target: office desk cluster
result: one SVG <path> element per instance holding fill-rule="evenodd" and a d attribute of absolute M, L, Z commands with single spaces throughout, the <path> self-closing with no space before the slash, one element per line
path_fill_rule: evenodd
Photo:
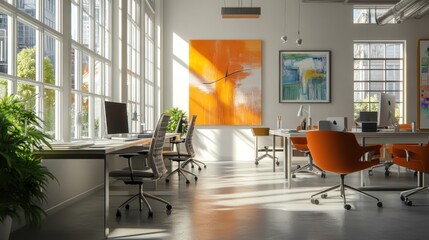
<path fill-rule="evenodd" d="M 357 139 L 359 143 L 363 146 L 370 144 L 395 144 L 393 143 L 402 144 L 423 144 L 428 143 L 429 139 L 429 132 L 405 132 L 382 131 L 380 132 L 353 132 Z M 279 129 L 277 130 L 270 130 L 270 135 L 272 135 L 272 145 L 276 147 L 276 138 L 280 137 L 284 138 L 283 144 L 284 154 L 284 169 L 285 177 L 288 181 L 288 188 L 290 189 L 292 186 L 291 166 L 292 160 L 293 145 L 292 147 L 291 137 L 305 137 L 305 131 L 290 131 Z M 361 172 L 361 187 L 365 187 L 365 184 L 363 176 L 363 172 Z M 275 161 L 273 161 L 273 168 L 275 172 Z M 272 151 L 275 158 L 276 151 Z"/>

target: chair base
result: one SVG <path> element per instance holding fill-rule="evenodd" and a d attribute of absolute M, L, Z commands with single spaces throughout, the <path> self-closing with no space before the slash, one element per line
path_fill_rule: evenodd
<path fill-rule="evenodd" d="M 386 177 L 390 175 L 390 171 L 389 170 L 392 165 L 393 165 L 395 164 L 391 161 L 387 161 L 385 162 L 372 167 L 369 171 L 368 169 L 368 173 L 371 177 L 373 174 L 373 170 L 376 168 L 384 167 L 385 169 L 385 175 Z"/>
<path fill-rule="evenodd" d="M 404 203 L 404 204 L 408 206 L 412 206 L 412 201 L 407 197 L 409 197 L 425 190 L 429 190 L 429 185 L 421 187 L 419 187 L 412 189 L 404 191 L 400 193 L 400 198 Z"/>
<path fill-rule="evenodd" d="M 189 184 L 190 182 L 186 175 L 186 174 L 190 174 L 190 175 L 194 176 L 194 180 L 197 181 L 198 179 L 198 177 L 193 173 L 187 170 L 182 168 L 180 162 L 178 162 L 178 168 L 171 172 L 166 176 L 165 180 L 168 184 L 170 176 L 176 173 L 178 174 L 180 180 L 180 176 L 182 175 L 186 180 L 186 184 Z M 186 161 L 188 161 L 187 159 Z"/>
<path fill-rule="evenodd" d="M 278 157 L 275 157 L 275 158 L 267 152 L 266 153 L 262 155 L 257 157 L 256 159 L 255 157 L 255 165 L 257 165 L 260 163 L 258 162 L 265 158 L 269 158 L 276 162 L 277 167 L 280 163 L 278 160 Z"/>
<path fill-rule="evenodd" d="M 309 157 L 309 162 L 305 165 L 301 167 L 299 165 L 298 168 L 296 170 L 292 171 L 292 178 L 294 178 L 296 177 L 295 173 L 299 172 L 303 172 L 312 173 L 319 175 L 320 173 L 321 178 L 326 178 L 326 173 L 316 165 L 313 162 L 311 155 Z"/>
<path fill-rule="evenodd" d="M 201 165 L 203 165 L 205 169 L 207 167 L 206 164 L 201 161 L 197 160 L 193 158 L 191 158 L 187 160 L 183 163 L 182 163 L 181 167 L 183 168 L 190 163 L 193 169 L 195 164 L 198 168 L 198 170 L 202 170 Z"/>
<path fill-rule="evenodd" d="M 341 174 L 340 177 L 340 184 L 334 186 L 324 190 L 315 194 L 311 195 L 311 203 L 318 205 L 319 203 L 318 199 L 314 198 L 316 196 L 321 195 L 321 198 L 327 198 L 327 192 L 334 191 L 332 190 L 339 189 L 340 191 L 340 195 L 343 199 L 344 204 L 344 208 L 347 210 L 351 210 L 351 206 L 347 203 L 345 194 L 345 190 L 348 189 L 359 193 L 363 195 L 373 199 L 377 201 L 377 205 L 378 207 L 382 207 L 382 203 L 379 199 L 374 196 L 359 190 L 355 188 L 348 185 L 344 184 L 344 180 L 345 174 Z"/>
<path fill-rule="evenodd" d="M 116 216 L 117 218 L 121 218 L 121 210 L 125 205 L 126 210 L 130 209 L 129 208 L 129 204 L 134 200 L 138 199 L 139 201 L 139 211 L 142 211 L 142 207 L 141 203 L 144 202 L 149 211 L 148 213 L 148 217 L 153 217 L 153 213 L 152 208 L 146 198 L 152 199 L 155 200 L 162 202 L 166 204 L 167 211 L 170 211 L 172 208 L 171 204 L 167 201 L 163 199 L 144 192 L 143 191 L 143 185 L 138 183 L 139 187 L 139 193 L 136 194 L 130 197 L 117 208 Z"/>

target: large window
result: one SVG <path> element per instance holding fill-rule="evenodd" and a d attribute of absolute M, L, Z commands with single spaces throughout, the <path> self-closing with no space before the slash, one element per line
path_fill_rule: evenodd
<path fill-rule="evenodd" d="M 141 114 L 141 84 L 142 80 L 141 71 L 141 17 L 140 13 L 141 9 L 139 0 L 128 0 L 127 23 L 127 62 L 127 77 L 128 97 L 127 101 L 130 114 L 130 132 L 140 132 L 140 123 L 144 121 Z"/>
<path fill-rule="evenodd" d="M 378 111 L 378 104 L 380 97 L 380 93 L 387 93 L 395 96 L 396 100 L 396 107 L 395 116 L 401 124 L 404 119 L 404 46 L 404 42 L 363 42 L 359 41 L 354 43 L 354 118 L 358 116 L 360 111 Z"/>
<path fill-rule="evenodd" d="M 56 139 L 61 139 L 60 131 L 61 127 L 58 120 L 60 109 L 60 97 L 63 90 L 62 85 L 62 77 L 60 74 L 59 67 L 62 63 L 60 58 L 62 51 L 62 37 L 61 28 L 56 25 L 57 21 L 56 17 L 61 4 L 59 1 L 25 0 L 16 0 L 13 5 L 6 3 L 2 3 L 2 7 L 0 13 L 0 98 L 7 94 L 15 93 L 27 99 L 27 107 L 34 109 L 40 118 L 44 120 L 44 131 Z"/>
<path fill-rule="evenodd" d="M 144 41 L 145 45 L 145 83 L 144 87 L 145 91 L 145 97 L 144 101 L 145 105 L 144 109 L 145 113 L 146 127 L 149 129 L 154 129 L 156 121 L 156 113 L 157 90 L 157 82 L 155 76 L 155 23 L 154 21 L 155 15 L 152 9 L 148 3 L 147 5 L 145 15 L 145 37 Z"/>
<path fill-rule="evenodd" d="M 110 49 L 111 35 L 111 0 L 97 0 L 95 1 L 83 0 L 81 1 L 73 1 L 71 9 L 72 37 L 73 41 L 71 55 L 71 81 L 72 85 L 71 100 L 71 123 L 72 127 L 71 132 L 72 139 L 77 139 L 88 138 L 95 139 L 104 137 L 104 106 L 104 100 L 110 99 L 112 95 L 111 88 L 105 87 L 111 85 L 111 53 Z"/>
<path fill-rule="evenodd" d="M 354 6 L 353 9 L 353 23 L 356 24 L 376 24 L 376 18 L 382 15 L 387 12 L 387 11 L 391 6 L 387 5 L 379 6 L 374 6 L 370 5 L 372 6 Z M 396 19 L 392 19 L 389 23 L 392 24 L 396 23 Z"/>

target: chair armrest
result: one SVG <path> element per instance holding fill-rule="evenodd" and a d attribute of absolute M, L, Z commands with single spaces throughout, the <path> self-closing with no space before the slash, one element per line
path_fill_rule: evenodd
<path fill-rule="evenodd" d="M 380 148 L 383 146 L 381 145 L 370 145 L 372 146 L 367 146 L 361 147 L 363 153 L 364 159 L 364 161 L 372 161 L 374 156 L 380 155 Z"/>

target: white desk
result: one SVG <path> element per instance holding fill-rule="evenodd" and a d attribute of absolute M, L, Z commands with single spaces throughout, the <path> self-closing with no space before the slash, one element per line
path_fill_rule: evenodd
<path fill-rule="evenodd" d="M 374 144 L 399 143 L 412 144 L 414 143 L 419 144 L 423 144 L 429 142 L 429 132 L 407 132 L 353 132 L 355 135 L 359 143 L 364 146 L 367 144 Z M 273 136 L 272 140 L 274 146 L 276 142 L 276 136 L 280 136 L 284 138 L 283 144 L 284 152 L 284 164 L 285 178 L 289 181 L 288 188 L 291 188 L 291 170 L 292 148 L 291 137 L 305 137 L 305 132 L 283 132 L 280 130 L 270 130 L 270 134 Z M 361 187 L 364 187 L 365 185 L 363 178 L 363 174 L 361 171 Z M 273 152 L 274 158 L 275 156 L 275 152 Z"/>
<path fill-rule="evenodd" d="M 104 227 L 105 237 L 108 238 L 109 232 L 108 220 L 109 218 L 109 162 L 115 155 L 128 148 L 136 146 L 147 145 L 151 143 L 151 138 L 143 138 L 132 141 L 123 141 L 117 140 L 105 141 L 104 140 L 102 144 L 106 146 L 102 148 L 92 148 L 89 146 L 81 148 L 73 148 L 71 143 L 70 147 L 66 146 L 67 145 L 56 146 L 51 150 L 44 151 L 43 153 L 40 153 L 43 159 L 99 159 L 104 160 Z"/>

